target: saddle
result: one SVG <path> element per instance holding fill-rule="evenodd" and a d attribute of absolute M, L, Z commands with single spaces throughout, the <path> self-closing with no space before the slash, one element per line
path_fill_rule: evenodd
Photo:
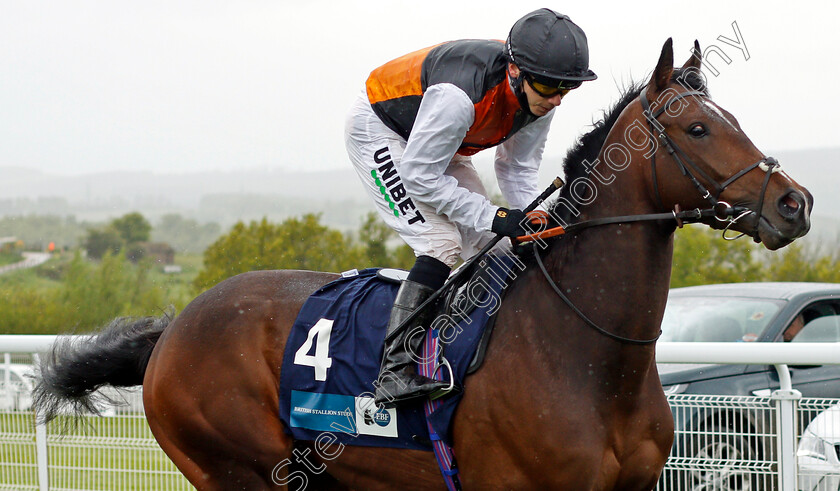
<path fill-rule="evenodd" d="M 392 305 L 401 279 L 406 273 L 398 270 L 367 269 L 345 272 L 341 277 L 318 290 L 304 303 L 287 340 L 280 380 L 280 414 L 288 433 L 298 440 L 315 440 L 324 432 L 331 432 L 338 442 L 353 445 L 405 448 L 429 450 L 429 432 L 421 401 L 407 403 L 396 408 L 377 408 L 373 402 L 373 381 L 377 379 L 382 353 L 382 346 Z M 435 310 L 434 320 L 426 331 L 437 343 L 436 354 L 449 369 L 448 380 L 462 387 L 465 376 L 480 367 L 504 293 L 514 272 L 515 258 L 489 256 L 461 275 L 465 279 L 453 285 L 430 306 Z M 430 418 L 434 433 L 448 440 L 450 421 L 463 394 L 458 393 L 443 399 Z"/>

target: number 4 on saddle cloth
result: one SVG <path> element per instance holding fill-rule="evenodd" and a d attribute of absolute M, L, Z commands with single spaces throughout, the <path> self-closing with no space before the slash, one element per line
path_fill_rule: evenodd
<path fill-rule="evenodd" d="M 297 440 L 314 440 L 327 431 L 336 442 L 352 445 L 405 448 L 431 450 L 430 435 L 423 409 L 423 400 L 407 402 L 395 408 L 378 408 L 372 400 L 383 351 L 383 343 L 392 306 L 399 286 L 398 281 L 386 278 L 377 268 L 347 273 L 316 291 L 304 304 L 293 326 L 286 345 L 280 383 L 280 416 L 288 432 Z M 430 349 L 427 359 L 435 368 L 444 356 L 452 370 L 441 368 L 446 381 L 451 376 L 458 387 L 462 387 L 464 378 L 480 365 L 505 288 L 516 276 L 514 269 L 522 264 L 513 256 L 489 256 L 476 264 L 474 273 L 462 275 L 470 279 L 441 296 L 442 300 L 431 306 L 434 311 L 427 334 L 426 346 L 438 345 L 438 357 Z M 451 444 L 450 422 L 463 393 L 457 392 L 439 401 L 428 422 L 435 433 Z"/>

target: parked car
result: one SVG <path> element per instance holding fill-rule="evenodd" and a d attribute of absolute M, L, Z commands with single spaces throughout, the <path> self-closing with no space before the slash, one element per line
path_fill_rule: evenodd
<path fill-rule="evenodd" d="M 808 283 L 738 283 L 680 288 L 671 290 L 663 321 L 661 341 L 696 342 L 840 342 L 840 284 Z M 660 379 L 667 393 L 721 394 L 742 395 L 768 395 L 779 386 L 778 374 L 771 365 L 718 365 L 690 366 L 678 364 L 658 364 Z M 790 366 L 793 386 L 805 397 L 840 397 L 840 365 L 820 366 Z"/>
<path fill-rule="evenodd" d="M 30 409 L 32 405 L 32 394 L 34 369 L 31 365 L 14 363 L 12 364 L 0 364 L 0 411 L 25 411 Z"/>
<path fill-rule="evenodd" d="M 799 479 L 798 490 L 803 491 L 835 491 L 840 489 L 840 403 L 830 407 L 816 416 L 802 433 L 797 453 L 797 458 L 799 469 Z"/>
<path fill-rule="evenodd" d="M 772 365 L 706 365 L 658 364 L 661 382 L 667 394 L 721 395 L 734 396 L 726 409 L 719 409 L 698 403 L 679 408 L 672 407 L 677 432 L 673 454 L 676 460 L 686 462 L 685 469 L 665 476 L 665 480 L 679 481 L 681 489 L 724 490 L 773 489 L 773 462 L 776 447 L 766 437 L 775 433 L 775 424 L 770 407 L 751 407 L 748 401 L 738 400 L 737 396 L 767 396 L 780 387 L 778 372 Z M 661 341 L 686 342 L 840 342 L 840 284 L 810 283 L 740 283 L 671 289 L 663 321 Z M 840 366 L 834 365 L 789 366 L 793 388 L 799 390 L 804 397 L 840 398 Z M 703 468 L 689 464 L 694 457 L 717 460 L 716 464 Z M 799 428 L 803 428 L 811 421 L 801 420 Z"/>
<path fill-rule="evenodd" d="M 0 411 L 29 411 L 32 407 L 32 391 L 34 387 L 34 378 L 35 370 L 33 365 L 28 364 L 12 363 L 8 364 L 0 363 Z M 120 391 L 106 387 L 106 396 L 121 404 L 117 406 L 101 400 L 97 406 L 100 416 L 114 416 L 119 413 L 128 412 L 142 412 L 142 395 L 138 389 Z M 7 384 L 6 379 L 7 373 L 9 378 Z"/>

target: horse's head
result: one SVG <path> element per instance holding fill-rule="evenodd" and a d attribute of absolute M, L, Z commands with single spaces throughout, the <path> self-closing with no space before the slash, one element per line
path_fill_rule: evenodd
<path fill-rule="evenodd" d="M 652 198 L 656 207 L 664 211 L 679 205 L 683 210 L 714 207 L 720 216 L 708 218 L 703 221 L 715 228 L 729 228 L 749 235 L 772 251 L 784 246 L 808 232 L 813 198 L 809 192 L 786 174 L 775 159 L 760 152 L 742 130 L 734 117 L 709 99 L 701 69 L 701 53 L 696 40 L 692 56 L 680 69 L 674 69 L 672 42 L 669 38 L 663 48 L 657 65 L 650 80 L 639 97 L 644 110 L 641 123 L 649 132 L 648 144 L 655 141 L 656 151 L 652 145 L 645 154 L 652 166 L 646 173 Z M 723 220 L 726 214 L 732 215 L 734 222 Z"/>

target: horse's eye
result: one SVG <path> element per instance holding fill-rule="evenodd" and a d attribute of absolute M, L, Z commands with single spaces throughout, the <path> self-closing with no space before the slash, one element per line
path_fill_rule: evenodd
<path fill-rule="evenodd" d="M 707 133 L 707 129 L 703 124 L 699 123 L 695 123 L 690 127 L 688 132 L 692 137 L 699 138 L 704 137 Z"/>

